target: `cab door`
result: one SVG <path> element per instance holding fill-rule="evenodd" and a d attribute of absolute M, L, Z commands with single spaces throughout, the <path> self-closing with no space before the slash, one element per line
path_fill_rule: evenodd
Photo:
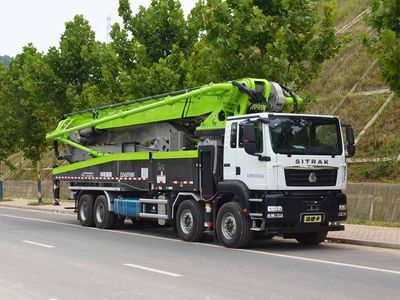
<path fill-rule="evenodd" d="M 223 176 L 224 180 L 236 179 L 236 171 L 237 173 L 236 164 L 236 156 L 237 140 L 238 126 L 238 122 L 227 122 L 225 132 L 224 153 L 223 158 L 224 156 L 223 167 Z"/>
<path fill-rule="evenodd" d="M 257 138 L 257 153 L 254 155 L 250 155 L 245 151 L 243 141 L 243 122 L 238 121 L 231 123 L 229 134 L 230 140 L 229 145 L 225 145 L 224 160 L 224 179 L 235 179 L 244 182 L 250 190 L 266 190 L 266 161 L 259 160 L 259 156 L 263 157 L 265 153 L 264 125 L 260 123 L 255 123 L 256 134 Z"/>

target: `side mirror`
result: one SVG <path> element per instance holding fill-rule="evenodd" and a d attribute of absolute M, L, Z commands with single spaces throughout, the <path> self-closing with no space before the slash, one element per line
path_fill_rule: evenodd
<path fill-rule="evenodd" d="M 345 129 L 346 131 L 347 149 L 348 156 L 351 157 L 355 155 L 356 150 L 355 145 L 353 128 L 349 125 L 346 125 Z"/>
<path fill-rule="evenodd" d="M 255 132 L 255 128 L 253 123 L 247 123 L 243 124 L 243 145 L 246 152 L 247 153 L 251 155 L 254 155 L 256 152 L 256 143 Z"/>

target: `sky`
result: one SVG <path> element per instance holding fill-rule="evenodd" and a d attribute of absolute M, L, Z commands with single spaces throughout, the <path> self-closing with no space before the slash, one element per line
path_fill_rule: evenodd
<path fill-rule="evenodd" d="M 38 50 L 46 53 L 51 46 L 58 46 L 59 40 L 61 35 L 65 29 L 65 22 L 71 21 L 75 15 L 82 14 L 89 22 L 96 35 L 96 39 L 103 42 L 107 41 L 107 18 L 110 17 L 112 26 L 115 22 L 120 22 L 118 15 L 118 0 L 8 0 L 3 0 L 0 5 L 1 9 L 0 14 L 0 56 L 7 55 L 14 56 L 22 51 L 23 46 L 31 42 Z M 140 5 L 147 7 L 151 2 L 151 0 L 130 0 L 133 13 L 137 12 Z M 186 16 L 190 11 L 197 0 L 181 0 L 182 7 Z"/>

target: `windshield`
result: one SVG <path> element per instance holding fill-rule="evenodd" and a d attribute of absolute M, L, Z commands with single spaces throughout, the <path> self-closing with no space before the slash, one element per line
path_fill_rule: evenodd
<path fill-rule="evenodd" d="M 325 155 L 338 155 L 342 154 L 342 145 L 340 135 L 340 129 L 338 120 L 334 118 L 308 117 L 300 116 L 270 116 L 270 120 L 269 124 L 272 147 L 275 153 L 284 154 L 302 154 Z"/>

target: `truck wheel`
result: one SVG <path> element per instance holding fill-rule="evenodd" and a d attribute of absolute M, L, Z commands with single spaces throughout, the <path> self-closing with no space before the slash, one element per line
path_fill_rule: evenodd
<path fill-rule="evenodd" d="M 252 237 L 251 227 L 250 220 L 243 212 L 238 202 L 228 202 L 223 205 L 220 209 L 217 216 L 216 225 L 216 230 L 218 237 L 221 242 L 225 247 L 234 248 L 245 247 L 250 241 Z"/>
<path fill-rule="evenodd" d="M 93 215 L 93 207 L 94 199 L 93 195 L 89 194 L 84 194 L 79 198 L 78 209 L 78 220 L 80 221 L 81 225 L 86 227 L 90 227 L 94 226 Z"/>
<path fill-rule="evenodd" d="M 103 195 L 99 195 L 101 196 L 98 196 L 95 202 L 94 209 L 94 222 L 97 228 L 104 229 L 109 229 L 113 227 L 114 225 L 115 219 L 115 215 L 114 213 L 109 211 L 107 198 Z"/>
<path fill-rule="evenodd" d="M 197 241 L 201 241 L 204 235 L 204 210 L 199 203 L 192 200 L 184 200 L 180 205 L 177 211 L 176 220 L 176 226 L 179 237 L 183 240 L 193 242 Z"/>
<path fill-rule="evenodd" d="M 297 234 L 295 237 L 298 242 L 302 245 L 317 245 L 324 241 L 326 239 L 327 233 L 328 232 L 312 232 L 310 233 L 305 233 Z"/>

